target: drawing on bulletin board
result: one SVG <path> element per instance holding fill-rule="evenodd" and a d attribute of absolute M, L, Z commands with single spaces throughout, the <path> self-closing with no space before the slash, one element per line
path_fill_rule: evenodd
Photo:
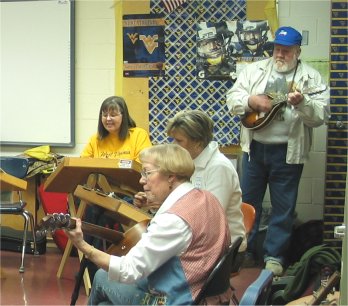
<path fill-rule="evenodd" d="M 28 146 L 50 145 L 60 147 L 71 147 L 75 145 L 75 131 L 74 72 L 74 1 L 62 0 L 57 1 L 29 0 L 20 0 L 16 1 L 0 1 L 1 15 L 1 97 L 0 105 L 1 109 L 0 138 L 1 145 Z"/>
<path fill-rule="evenodd" d="M 123 18 L 123 73 L 125 77 L 141 77 L 164 76 L 165 49 L 164 38 L 164 29 L 165 21 L 162 15 L 150 14 L 138 14 L 136 15 L 124 15 Z"/>
<path fill-rule="evenodd" d="M 252 62 L 272 56 L 273 50 L 273 37 L 267 21 L 249 21 L 233 20 L 214 23 L 212 22 L 202 22 L 197 24 L 197 33 L 196 37 L 197 51 L 197 59 L 196 63 L 197 69 L 197 77 L 201 79 L 236 79 L 241 69 L 248 63 Z"/>

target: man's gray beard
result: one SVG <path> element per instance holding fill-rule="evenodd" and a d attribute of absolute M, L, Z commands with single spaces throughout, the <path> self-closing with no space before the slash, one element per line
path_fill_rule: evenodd
<path fill-rule="evenodd" d="M 289 72 L 295 68 L 297 59 L 295 58 L 294 57 L 290 63 L 282 62 L 278 61 L 282 64 L 280 65 L 278 65 L 276 60 L 273 61 L 273 69 L 277 72 L 281 73 L 285 73 Z"/>

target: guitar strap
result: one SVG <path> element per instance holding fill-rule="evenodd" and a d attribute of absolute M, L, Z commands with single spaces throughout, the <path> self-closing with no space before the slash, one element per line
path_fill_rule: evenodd
<path fill-rule="evenodd" d="M 295 80 L 295 78 L 297 71 L 300 61 L 301 60 L 297 60 L 297 62 L 295 68 L 295 69 L 292 80 L 289 87 L 288 94 L 293 91 L 293 87 Z"/>
<path fill-rule="evenodd" d="M 293 76 L 289 87 L 288 88 L 287 97 L 290 92 L 293 92 L 293 87 L 295 82 L 295 78 L 297 71 L 300 60 L 298 59 L 296 63 L 296 64 Z M 282 118 L 282 120 L 284 120 L 283 116 L 284 108 L 285 109 L 287 104 L 283 104 L 285 105 L 281 108 L 283 109 L 279 114 L 280 118 Z"/>

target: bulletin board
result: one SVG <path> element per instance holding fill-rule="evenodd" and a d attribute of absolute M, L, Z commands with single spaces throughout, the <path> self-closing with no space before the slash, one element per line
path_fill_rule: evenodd
<path fill-rule="evenodd" d="M 0 105 L 1 119 L 0 128 L 1 136 L 0 141 L 1 145 L 26 145 L 30 146 L 47 144 L 59 147 L 73 147 L 75 143 L 74 58 L 74 42 L 75 38 L 74 17 L 74 1 L 62 0 L 44 0 L 8 1 L 0 0 L 1 22 L 1 98 Z"/>
<path fill-rule="evenodd" d="M 214 139 L 222 147 L 234 145 L 239 145 L 240 129 L 240 118 L 231 114 L 228 110 L 226 103 L 226 93 L 233 85 L 233 79 L 213 80 L 197 78 L 196 63 L 197 56 L 196 43 L 197 24 L 205 21 L 218 22 L 230 20 L 246 20 L 246 0 L 235 1 L 231 0 L 192 0 L 185 2 L 170 13 L 166 12 L 160 0 L 150 0 L 151 13 L 158 14 L 164 14 L 166 22 L 165 31 L 166 58 L 164 77 L 149 77 L 149 130 L 152 143 L 156 144 L 168 142 L 168 138 L 165 131 L 168 120 L 181 110 L 190 109 L 198 109 L 204 111 L 214 122 Z"/>

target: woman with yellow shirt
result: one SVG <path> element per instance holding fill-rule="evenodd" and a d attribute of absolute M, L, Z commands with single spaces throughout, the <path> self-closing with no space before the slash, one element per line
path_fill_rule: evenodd
<path fill-rule="evenodd" d="M 137 127 L 135 122 L 130 116 L 126 102 L 122 97 L 116 96 L 111 96 L 104 100 L 100 108 L 97 133 L 92 136 L 82 152 L 80 157 L 99 158 L 124 159 L 134 160 L 140 162 L 139 157 L 140 152 L 145 148 L 152 146 L 148 133 L 144 129 Z M 85 222 L 96 224 L 117 230 L 121 230 L 120 225 L 111 218 L 104 214 L 105 209 L 96 205 L 92 205 L 87 207 L 84 218 Z M 86 235 L 87 240 L 97 248 L 102 248 L 102 240 Z M 89 266 L 90 273 L 93 278 L 95 267 Z M 132 199 L 124 198 L 127 201 L 132 202 Z"/>
<path fill-rule="evenodd" d="M 128 111 L 128 108 L 124 99 L 118 96 L 112 96 L 103 101 L 99 111 L 98 130 L 96 134 L 92 136 L 82 152 L 81 157 L 105 158 L 124 159 L 129 159 L 139 161 L 139 154 L 142 149 L 152 146 L 148 133 L 144 129 L 137 127 L 135 122 L 131 117 Z"/>

